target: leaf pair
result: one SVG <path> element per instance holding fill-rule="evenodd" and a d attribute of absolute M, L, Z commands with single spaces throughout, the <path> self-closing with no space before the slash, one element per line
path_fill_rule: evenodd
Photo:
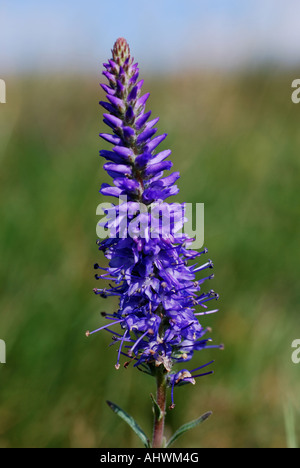
<path fill-rule="evenodd" d="M 134 419 L 134 418 L 127 413 L 117 405 L 109 401 L 107 401 L 108 406 L 122 419 L 129 425 L 140 439 L 146 448 L 151 448 L 150 440 Z M 166 444 L 165 447 L 166 448 L 170 447 L 179 437 L 187 431 L 195 427 L 199 424 L 205 421 L 213 413 L 210 411 L 204 414 L 197 419 L 183 425 L 176 431 Z M 157 418 L 161 419 L 163 416 L 159 407 L 155 399 L 151 393 L 151 396 L 154 412 Z"/>

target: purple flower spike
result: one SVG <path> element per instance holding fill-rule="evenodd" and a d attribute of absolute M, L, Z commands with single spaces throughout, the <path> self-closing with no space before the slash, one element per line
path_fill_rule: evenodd
<path fill-rule="evenodd" d="M 114 45 L 111 58 L 105 65 L 104 75 L 108 80 L 108 84 L 102 85 L 108 102 L 100 102 L 106 111 L 103 118 L 111 133 L 101 133 L 101 137 L 113 145 L 113 149 L 100 151 L 100 155 L 110 162 L 104 163 L 104 168 L 112 179 L 112 185 L 104 183 L 99 191 L 104 195 L 118 197 L 122 196 L 122 202 L 107 209 L 106 227 L 114 230 L 114 235 L 97 243 L 109 263 L 97 278 L 109 281 L 107 289 L 94 289 L 95 293 L 101 297 L 118 296 L 118 311 L 105 317 L 110 322 L 97 329 L 112 332 L 110 328 L 116 325 L 121 326 L 121 332 L 114 335 L 114 342 L 117 346 L 117 359 L 115 367 L 119 369 L 121 356 L 128 356 L 125 368 L 131 362 L 140 370 L 154 376 L 164 375 L 166 385 L 172 388 L 172 408 L 174 405 L 173 396 L 174 386 L 190 383 L 195 384 L 195 378 L 203 374 L 191 374 L 208 364 L 203 365 L 190 372 L 186 369 L 178 370 L 177 365 L 189 361 L 197 351 L 213 347 L 206 335 L 210 330 L 202 327 L 198 320 L 198 316 L 217 312 L 207 310 L 207 302 L 218 298 L 217 294 L 208 288 L 202 292 L 203 285 L 214 277 L 205 271 L 214 267 L 211 260 L 189 266 L 188 262 L 207 253 L 207 248 L 200 252 L 187 248 L 191 241 L 180 229 L 184 223 L 185 204 L 168 203 L 164 200 L 180 191 L 175 184 L 179 177 L 179 172 L 169 173 L 172 163 L 169 159 L 171 150 L 157 151 L 157 147 L 166 139 L 166 134 L 156 135 L 157 129 L 153 127 L 159 119 L 148 120 L 152 111 L 145 111 L 145 105 L 150 93 L 142 94 L 142 81 L 137 82 L 139 71 L 125 39 L 119 38 Z M 196 274 L 204 272 L 206 278 L 196 280 Z M 163 219 L 170 219 L 170 223 L 163 223 Z M 196 309 L 197 305 L 201 307 L 199 313 Z"/>

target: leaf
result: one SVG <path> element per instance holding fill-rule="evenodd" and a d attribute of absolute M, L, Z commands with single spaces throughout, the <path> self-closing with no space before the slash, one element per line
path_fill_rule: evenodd
<path fill-rule="evenodd" d="M 173 435 L 168 442 L 166 446 L 167 448 L 171 446 L 182 434 L 191 429 L 195 427 L 199 424 L 203 422 L 207 419 L 212 415 L 212 411 L 209 411 L 204 414 L 197 419 L 185 424 L 178 429 Z"/>
<path fill-rule="evenodd" d="M 107 401 L 108 406 L 111 408 L 114 413 L 115 413 L 129 425 L 140 439 L 142 441 L 146 448 L 150 448 L 150 442 L 149 440 L 143 431 L 136 422 L 132 416 L 131 416 L 127 413 L 121 408 L 115 404 L 109 401 Z"/>
<path fill-rule="evenodd" d="M 150 395 L 152 402 L 154 415 L 156 420 L 159 421 L 162 419 L 163 415 L 163 413 L 160 408 L 152 393 Z"/>

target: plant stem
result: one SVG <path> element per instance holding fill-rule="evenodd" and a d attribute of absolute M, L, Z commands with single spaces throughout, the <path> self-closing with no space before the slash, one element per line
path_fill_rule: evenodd
<path fill-rule="evenodd" d="M 163 443 L 164 431 L 165 410 L 166 406 L 166 378 L 163 367 L 162 365 L 158 367 L 157 372 L 156 378 L 157 386 L 156 400 L 161 412 L 159 417 L 155 412 L 154 420 L 153 437 L 152 448 L 162 448 Z"/>

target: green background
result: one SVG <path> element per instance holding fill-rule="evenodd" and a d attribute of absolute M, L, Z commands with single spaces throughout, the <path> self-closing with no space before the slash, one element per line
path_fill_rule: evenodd
<path fill-rule="evenodd" d="M 171 200 L 205 204 L 205 244 L 214 263 L 214 280 L 208 285 L 220 294 L 218 314 L 203 318 L 202 323 L 211 327 L 214 344 L 225 343 L 224 352 L 215 349 L 196 353 L 190 369 L 214 359 L 214 374 L 175 390 L 175 408 L 166 418 L 166 433 L 170 435 L 179 426 L 209 410 L 213 411 L 212 417 L 176 442 L 175 447 L 287 447 L 294 436 L 300 441 L 299 366 L 291 362 L 292 341 L 300 337 L 299 305 L 300 301 L 299 283 L 300 267 L 299 231 L 300 107 L 291 102 L 291 84 L 298 74 L 271 68 L 250 73 L 191 73 L 154 77 L 142 75 L 145 80 L 144 91 L 152 92 L 147 107 L 160 116 L 159 133 L 169 133 L 160 149 L 172 148 L 173 169 L 181 171 L 179 195 Z M 111 335 L 104 332 L 86 338 L 85 331 L 105 324 L 99 312 L 115 310 L 116 302 L 97 298 L 92 291 L 95 286 L 93 263 L 105 261 L 96 247 L 96 206 L 104 200 L 98 192 L 102 182 L 107 180 L 97 151 L 110 147 L 97 136 L 105 129 L 98 101 L 105 97 L 97 82 L 101 80 L 100 76 L 52 76 L 40 78 L 7 79 L 7 104 L 0 104 L 0 292 L 0 338 L 7 342 L 7 364 L 0 364 L 0 447 L 140 447 L 139 439 L 108 409 L 105 400 L 112 400 L 134 416 L 148 435 L 152 429 L 150 393 L 155 391 L 154 380 L 132 368 L 115 370 L 116 350 L 110 346 Z"/>

